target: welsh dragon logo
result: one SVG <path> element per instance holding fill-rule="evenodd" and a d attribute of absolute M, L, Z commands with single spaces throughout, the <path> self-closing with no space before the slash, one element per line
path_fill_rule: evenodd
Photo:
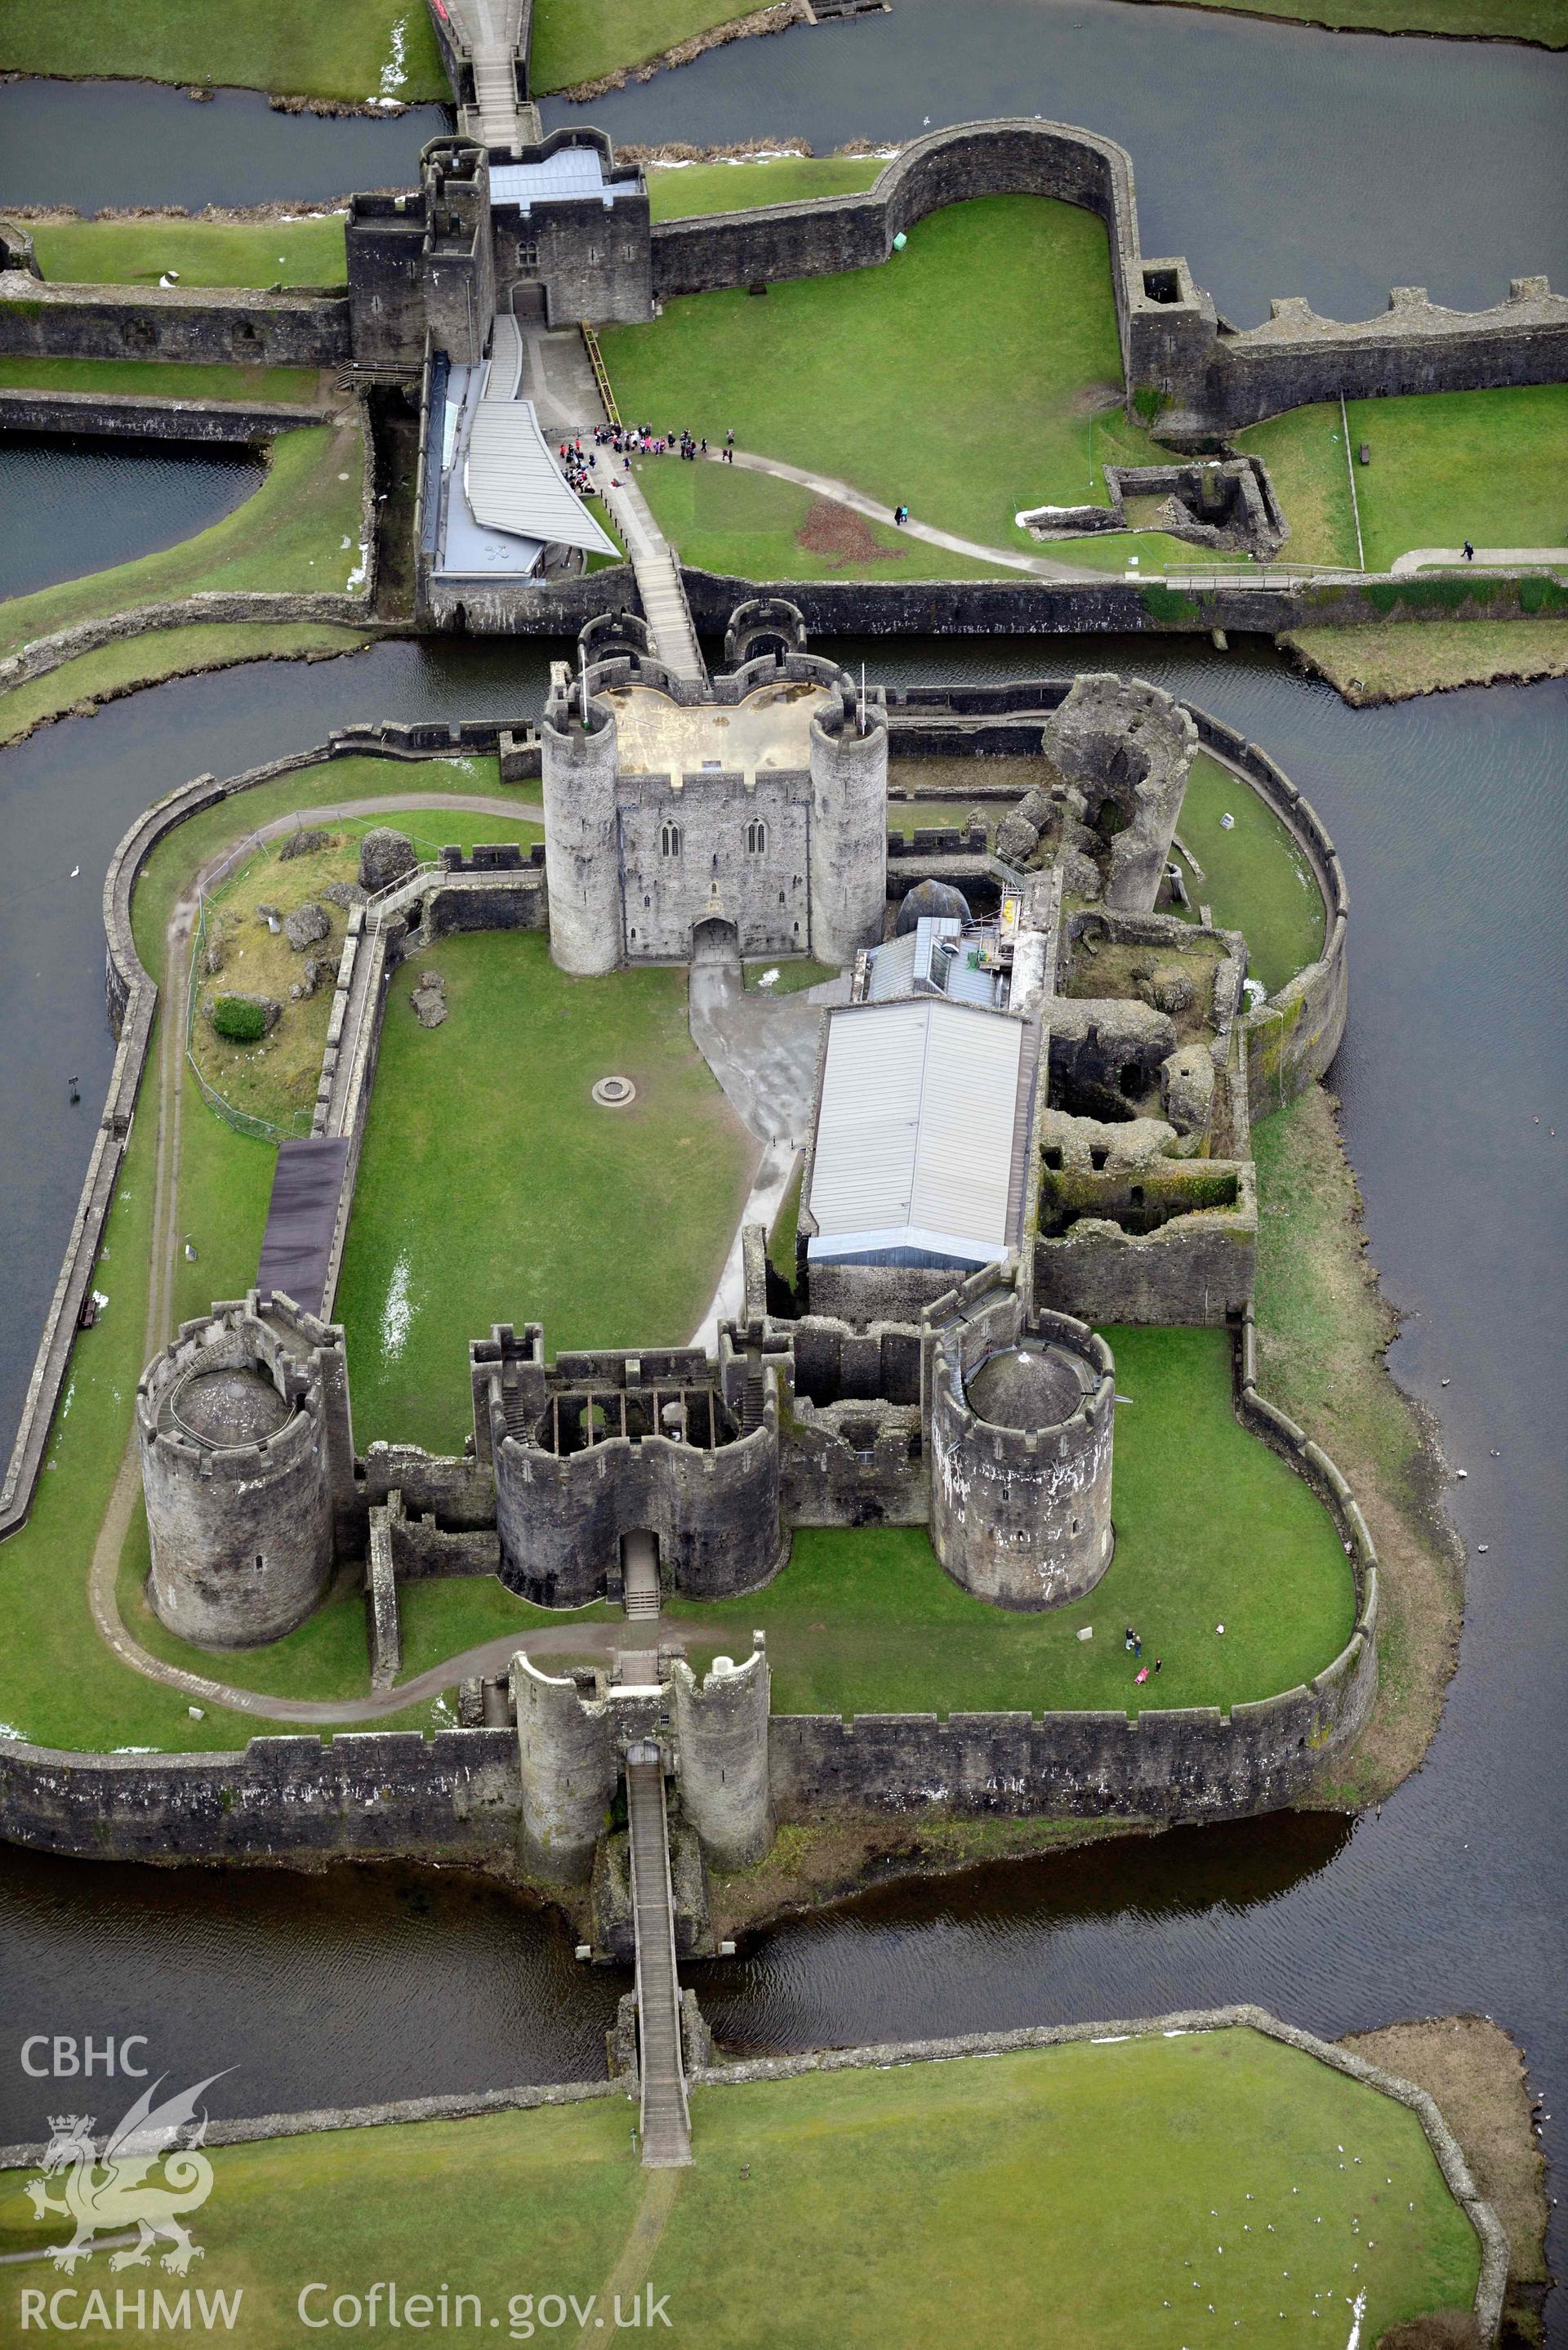
<path fill-rule="evenodd" d="M 50 2116 L 51 2137 L 41 2159 L 41 2175 L 24 2186 L 37 2219 L 57 2211 L 75 2223 L 71 2240 L 47 2248 L 56 2267 L 69 2274 L 94 2252 L 99 2234 L 136 2228 L 138 2242 L 110 2254 L 110 2271 L 148 2264 L 156 2241 L 165 2238 L 171 2248 L 161 2255 L 161 2267 L 182 2276 L 202 2252 L 180 2216 L 200 2210 L 214 2184 L 212 2165 L 202 2151 L 209 2118 L 198 2103 L 221 2073 L 156 2106 L 161 2075 L 139 2098 L 97 2151 L 92 2116 Z M 47 2181 L 64 2176 L 63 2198 L 48 2193 Z"/>

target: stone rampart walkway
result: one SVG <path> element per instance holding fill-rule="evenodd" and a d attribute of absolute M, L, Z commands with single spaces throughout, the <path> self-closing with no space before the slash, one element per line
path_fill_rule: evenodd
<path fill-rule="evenodd" d="M 1392 577 L 1404 577 L 1430 567 L 1454 567 L 1466 571 L 1496 569 L 1509 571 L 1536 568 L 1552 568 L 1568 573 L 1568 545 L 1556 547 L 1516 548 L 1475 547 L 1472 559 L 1466 560 L 1462 547 L 1428 547 L 1410 550 L 1396 557 L 1391 567 Z"/>

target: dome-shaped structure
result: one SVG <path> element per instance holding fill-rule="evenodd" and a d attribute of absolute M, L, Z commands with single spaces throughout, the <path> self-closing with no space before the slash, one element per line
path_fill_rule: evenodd
<path fill-rule="evenodd" d="M 972 920 L 971 909 L 962 892 L 953 885 L 928 877 L 917 884 L 904 898 L 897 918 L 894 935 L 899 938 L 913 932 L 921 919 L 958 920 L 968 926 Z"/>

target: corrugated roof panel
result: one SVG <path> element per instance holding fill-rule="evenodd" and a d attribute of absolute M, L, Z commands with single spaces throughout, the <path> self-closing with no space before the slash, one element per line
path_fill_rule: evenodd
<path fill-rule="evenodd" d="M 929 1246 L 937 1234 L 958 1253 L 968 1248 L 979 1263 L 995 1258 L 1011 1243 L 1010 1195 L 1020 1086 L 1025 1075 L 1023 1023 L 926 996 L 831 1014 L 808 1206 L 818 1231 L 810 1253 L 829 1254 L 836 1241 L 844 1248 Z"/>
<path fill-rule="evenodd" d="M 994 1244 L 1005 1238 L 1023 1024 L 997 1016 L 968 1017 L 933 1004 L 926 1055 L 919 1143 L 911 1200 L 910 1222 Z"/>
<path fill-rule="evenodd" d="M 559 544 L 616 556 L 616 546 L 566 484 L 540 430 L 531 400 L 482 400 L 473 414 L 462 483 L 475 518 L 485 527 L 508 531 L 548 544 Z"/>
<path fill-rule="evenodd" d="M 633 192 L 629 182 L 618 189 L 605 182 L 602 157 L 596 147 L 565 147 L 540 162 L 491 164 L 489 191 L 493 203 L 518 204 L 525 212 L 535 200 L 579 199 L 598 195 L 607 207 L 618 192 Z"/>

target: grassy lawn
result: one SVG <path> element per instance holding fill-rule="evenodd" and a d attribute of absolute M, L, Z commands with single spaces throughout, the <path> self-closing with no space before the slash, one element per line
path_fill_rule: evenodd
<path fill-rule="evenodd" d="M 163 272 L 174 269 L 187 287 L 248 287 L 336 286 L 347 282 L 343 217 L 329 215 L 285 223 L 229 223 L 156 218 L 122 222 L 86 221 L 34 224 L 32 233 L 39 267 L 46 279 L 63 282 L 156 285 Z"/>
<path fill-rule="evenodd" d="M 154 631 L 111 643 L 78 658 L 0 697 L 0 745 L 20 738 L 37 725 L 84 705 L 96 706 L 171 677 L 228 667 L 262 658 L 320 659 L 358 650 L 372 640 L 361 632 L 328 624 L 233 623 L 205 625 Z"/>
<path fill-rule="evenodd" d="M 92 1330 L 80 1334 L 28 1524 L 0 1547 L 0 1602 L 8 1633 L 0 1656 L 0 1725 L 36 1742 L 99 1751 L 124 1745 L 208 1750 L 243 1745 L 246 1738 L 280 1725 L 213 1708 L 192 1721 L 182 1698 L 119 1664 L 95 1637 L 87 1610 L 86 1583 L 93 1545 L 130 1430 L 133 1388 L 143 1366 L 156 1121 L 156 1057 L 151 1066 L 95 1281 L 110 1304 Z M 176 1323 L 202 1312 L 214 1298 L 243 1295 L 254 1278 L 276 1156 L 271 1146 L 241 1136 L 206 1109 L 187 1071 L 182 1130 L 179 1228 L 197 1253 L 177 1259 L 172 1314 Z M 196 818 L 155 851 L 132 900 L 138 950 L 150 970 L 162 972 L 162 935 L 178 891 L 195 866 L 252 825 L 296 806 L 385 792 L 391 815 L 409 791 L 474 792 L 494 783 L 473 760 L 402 764 L 350 757 L 277 780 Z M 344 1618 L 296 1637 L 313 1655 L 312 1696 L 358 1694 L 367 1684 L 361 1610 L 357 1657 Z M 138 1532 L 131 1530 L 122 1590 L 137 1602 Z M 254 1654 L 224 1669 L 239 1682 L 265 1672 Z M 410 1645 L 410 1670 L 449 1650 Z M 211 1659 L 186 1650 L 182 1659 L 210 1671 Z M 342 1665 L 341 1687 L 327 1679 L 328 1663 Z M 463 1645 L 462 1599 L 452 1610 Z M 291 1658 L 277 1687 L 293 1690 Z M 459 816 L 431 820 L 445 833 Z M 409 1608 L 418 1627 L 421 1594 Z"/>
<path fill-rule="evenodd" d="M 336 1312 L 347 1329 L 358 1441 L 382 1438 L 455 1450 L 471 1424 L 466 1347 L 497 1322 L 544 1321 L 547 1348 L 684 1343 L 702 1316 L 732 1238 L 755 1151 L 689 1039 L 684 972 L 644 969 L 596 980 L 570 978 L 554 967 L 542 934 L 492 933 L 444 940 L 400 971 L 390 993 Z M 427 964 L 445 978 L 451 1017 L 437 1030 L 421 1029 L 409 1004 L 410 991 Z M 632 1077 L 639 1096 L 631 1109 L 607 1113 L 590 1101 L 591 1084 L 612 1072 Z"/>
<path fill-rule="evenodd" d="M 11 356 L 0 359 L 0 389 L 131 395 L 153 398 L 312 403 L 317 396 L 321 377 L 317 369 L 277 367 L 213 365 L 140 360 L 91 360 Z"/>
<path fill-rule="evenodd" d="M 535 0 L 530 54 L 529 88 L 536 97 L 646 62 L 714 26 L 753 12 L 749 0 Z"/>
<path fill-rule="evenodd" d="M 211 528 L 173 547 L 0 605 L 0 655 L 78 623 L 142 605 L 206 591 L 265 589 L 341 594 L 363 573 L 359 537 L 363 445 L 357 419 L 339 425 L 307 427 L 284 434 L 272 445 L 267 475 L 260 489 Z"/>
<path fill-rule="evenodd" d="M 1204 870 L 1201 881 L 1183 867 L 1195 917 L 1199 903 L 1209 904 L 1219 927 L 1241 929 L 1249 943 L 1249 972 L 1273 994 L 1322 952 L 1324 931 L 1324 903 L 1313 869 L 1287 827 L 1251 787 L 1201 750 L 1195 757 L 1177 831 Z M 1220 825 L 1224 813 L 1235 818 L 1230 830 Z"/>
<path fill-rule="evenodd" d="M 0 0 L 0 69 L 36 75 L 140 78 L 172 83 L 246 87 L 285 95 L 329 98 L 359 104 L 383 96 L 409 102 L 446 100 L 450 92 L 427 11 L 419 0 L 339 0 L 325 10 L 297 0 L 231 0 L 220 8 L 204 0 L 74 0 L 69 9 L 36 9 L 23 0 Z"/>
<path fill-rule="evenodd" d="M 1434 2306 L 1469 2305 L 1479 2276 L 1479 2243 L 1446 2186 L 1415 2115 L 1384 2095 L 1260 2034 L 1239 2031 L 1081 2043 L 976 2060 L 838 2073 L 692 2092 L 694 2168 L 651 2180 L 634 2161 L 625 2097 L 444 2123 L 301 2137 L 213 2150 L 216 2189 L 201 2220 L 202 2286 L 244 2292 L 231 2340 L 260 2350 L 292 2335 L 302 2286 L 329 2276 L 308 2314 L 395 2274 L 402 2291 L 475 2294 L 466 2320 L 514 2340 L 555 2322 L 551 2293 L 576 2296 L 577 2316 L 614 2335 L 611 2282 L 644 2203 L 668 2214 L 647 2274 L 677 2342 L 740 2350 L 800 2344 L 934 2345 L 1010 2341 L 1150 2350 L 1203 2337 L 1199 2315 L 1245 2342 L 1312 2343 L 1308 2322 L 1343 2341 L 1355 2296 L 1366 2293 L 1364 2340 Z M 3 2198 L 6 2241 L 35 2241 L 38 2232 L 20 2192 Z M 5 2305 L 20 2318 L 19 2293 L 48 2272 L 12 2271 Z M 645 2250 L 618 2276 L 625 2314 L 648 2259 Z"/>
<path fill-rule="evenodd" d="M 743 579 L 868 578 L 1002 578 L 1020 576 L 999 567 L 936 548 L 787 481 L 745 470 L 710 463 L 689 464 L 667 457 L 643 459 L 636 464 L 641 488 L 661 528 L 689 566 Z"/>
<path fill-rule="evenodd" d="M 1118 1410 L 1113 1507 L 1117 1545 L 1112 1566 L 1086 1599 L 1038 1616 L 1004 1611 L 961 1589 L 940 1569 L 923 1527 L 798 1531 L 785 1572 L 747 1605 L 766 1631 L 779 1712 L 1120 1709 L 1221 1706 L 1284 1690 L 1324 1669 L 1349 1637 L 1355 1614 L 1351 1574 L 1332 1523 L 1308 1487 L 1236 1421 L 1231 1408 L 1230 1344 L 1220 1330 L 1122 1327 L 1106 1331 L 1116 1357 L 1118 1392 L 1133 1399 Z M 1143 1635 L 1145 1664 L 1162 1657 L 1163 1671 L 1137 1690 L 1122 1632 L 1129 1622 Z M 666 1613 L 696 1630 L 705 1611 L 700 1604 L 674 1600 Z"/>
<path fill-rule="evenodd" d="M 312 995 L 296 1003 L 289 998 L 307 959 L 337 968 L 344 942 L 348 911 L 318 893 L 330 883 L 358 881 L 360 838 L 383 818 L 364 816 L 331 827 L 326 847 L 285 859 L 286 837 L 265 842 L 207 900 L 206 946 L 221 945 L 223 959 L 219 975 L 199 982 L 199 1001 L 230 991 L 261 994 L 283 1004 L 282 1015 L 269 1035 L 250 1046 L 222 1038 L 198 1008 L 192 1028 L 192 1047 L 203 1077 L 232 1107 L 299 1135 L 309 1132 L 333 997 L 332 977 L 322 978 Z M 470 850 L 477 842 L 533 844 L 543 839 L 543 825 L 456 809 L 450 812 L 413 811 L 396 827 L 412 839 L 421 859 L 434 859 L 448 844 Z M 332 925 L 327 939 L 299 953 L 257 913 L 265 904 L 284 917 L 307 901 L 318 902 Z"/>
<path fill-rule="evenodd" d="M 1423 546 L 1459 547 L 1467 537 L 1478 546 L 1560 546 L 1568 537 L 1568 384 L 1469 391 L 1348 402 L 1351 449 L 1369 443 L 1372 462 L 1354 468 L 1367 567 L 1386 571 L 1397 555 Z M 1292 534 L 1282 553 L 1288 560 L 1355 565 L 1356 547 L 1338 403 L 1319 403 L 1289 411 L 1235 436 L 1238 446 L 1267 461 Z"/>
<path fill-rule="evenodd" d="M 1456 36 L 1531 41 L 1555 47 L 1568 47 L 1568 0 L 1189 0 L 1189 5 L 1222 6 L 1231 13 L 1247 13 L 1342 29 L 1367 29 L 1386 33 L 1428 33 Z"/>
<path fill-rule="evenodd" d="M 886 157 L 785 156 L 759 161 L 737 160 L 680 165 L 649 165 L 646 172 L 652 219 L 657 222 L 868 191 L 888 163 Z"/>
<path fill-rule="evenodd" d="M 689 429 L 716 443 L 732 428 L 742 447 L 841 479 L 888 505 L 906 503 L 917 518 L 989 546 L 1039 552 L 1012 519 L 1018 510 L 1048 502 L 1106 498 L 1103 480 L 1088 468 L 1090 415 L 1122 382 L 1105 229 L 1092 213 L 1048 199 L 1006 196 L 959 203 L 917 224 L 906 250 L 879 267 L 773 285 L 764 301 L 733 289 L 673 299 L 652 325 L 608 328 L 600 341 L 622 414 Z M 926 566 L 939 551 L 912 552 L 898 574 L 936 577 Z M 719 469 L 669 465 L 677 479 Z M 768 565 L 754 558 L 743 567 L 748 576 L 766 577 Z M 1039 298 L 1019 302 L 1020 284 L 1035 288 Z M 644 467 L 645 487 L 659 468 Z"/>
<path fill-rule="evenodd" d="M 1568 674 L 1568 621 L 1523 619 L 1508 621 L 1424 622 L 1416 628 L 1397 619 L 1363 628 L 1300 629 L 1279 639 L 1282 647 L 1296 653 L 1313 672 L 1326 678 L 1356 706 L 1473 684 Z"/>

